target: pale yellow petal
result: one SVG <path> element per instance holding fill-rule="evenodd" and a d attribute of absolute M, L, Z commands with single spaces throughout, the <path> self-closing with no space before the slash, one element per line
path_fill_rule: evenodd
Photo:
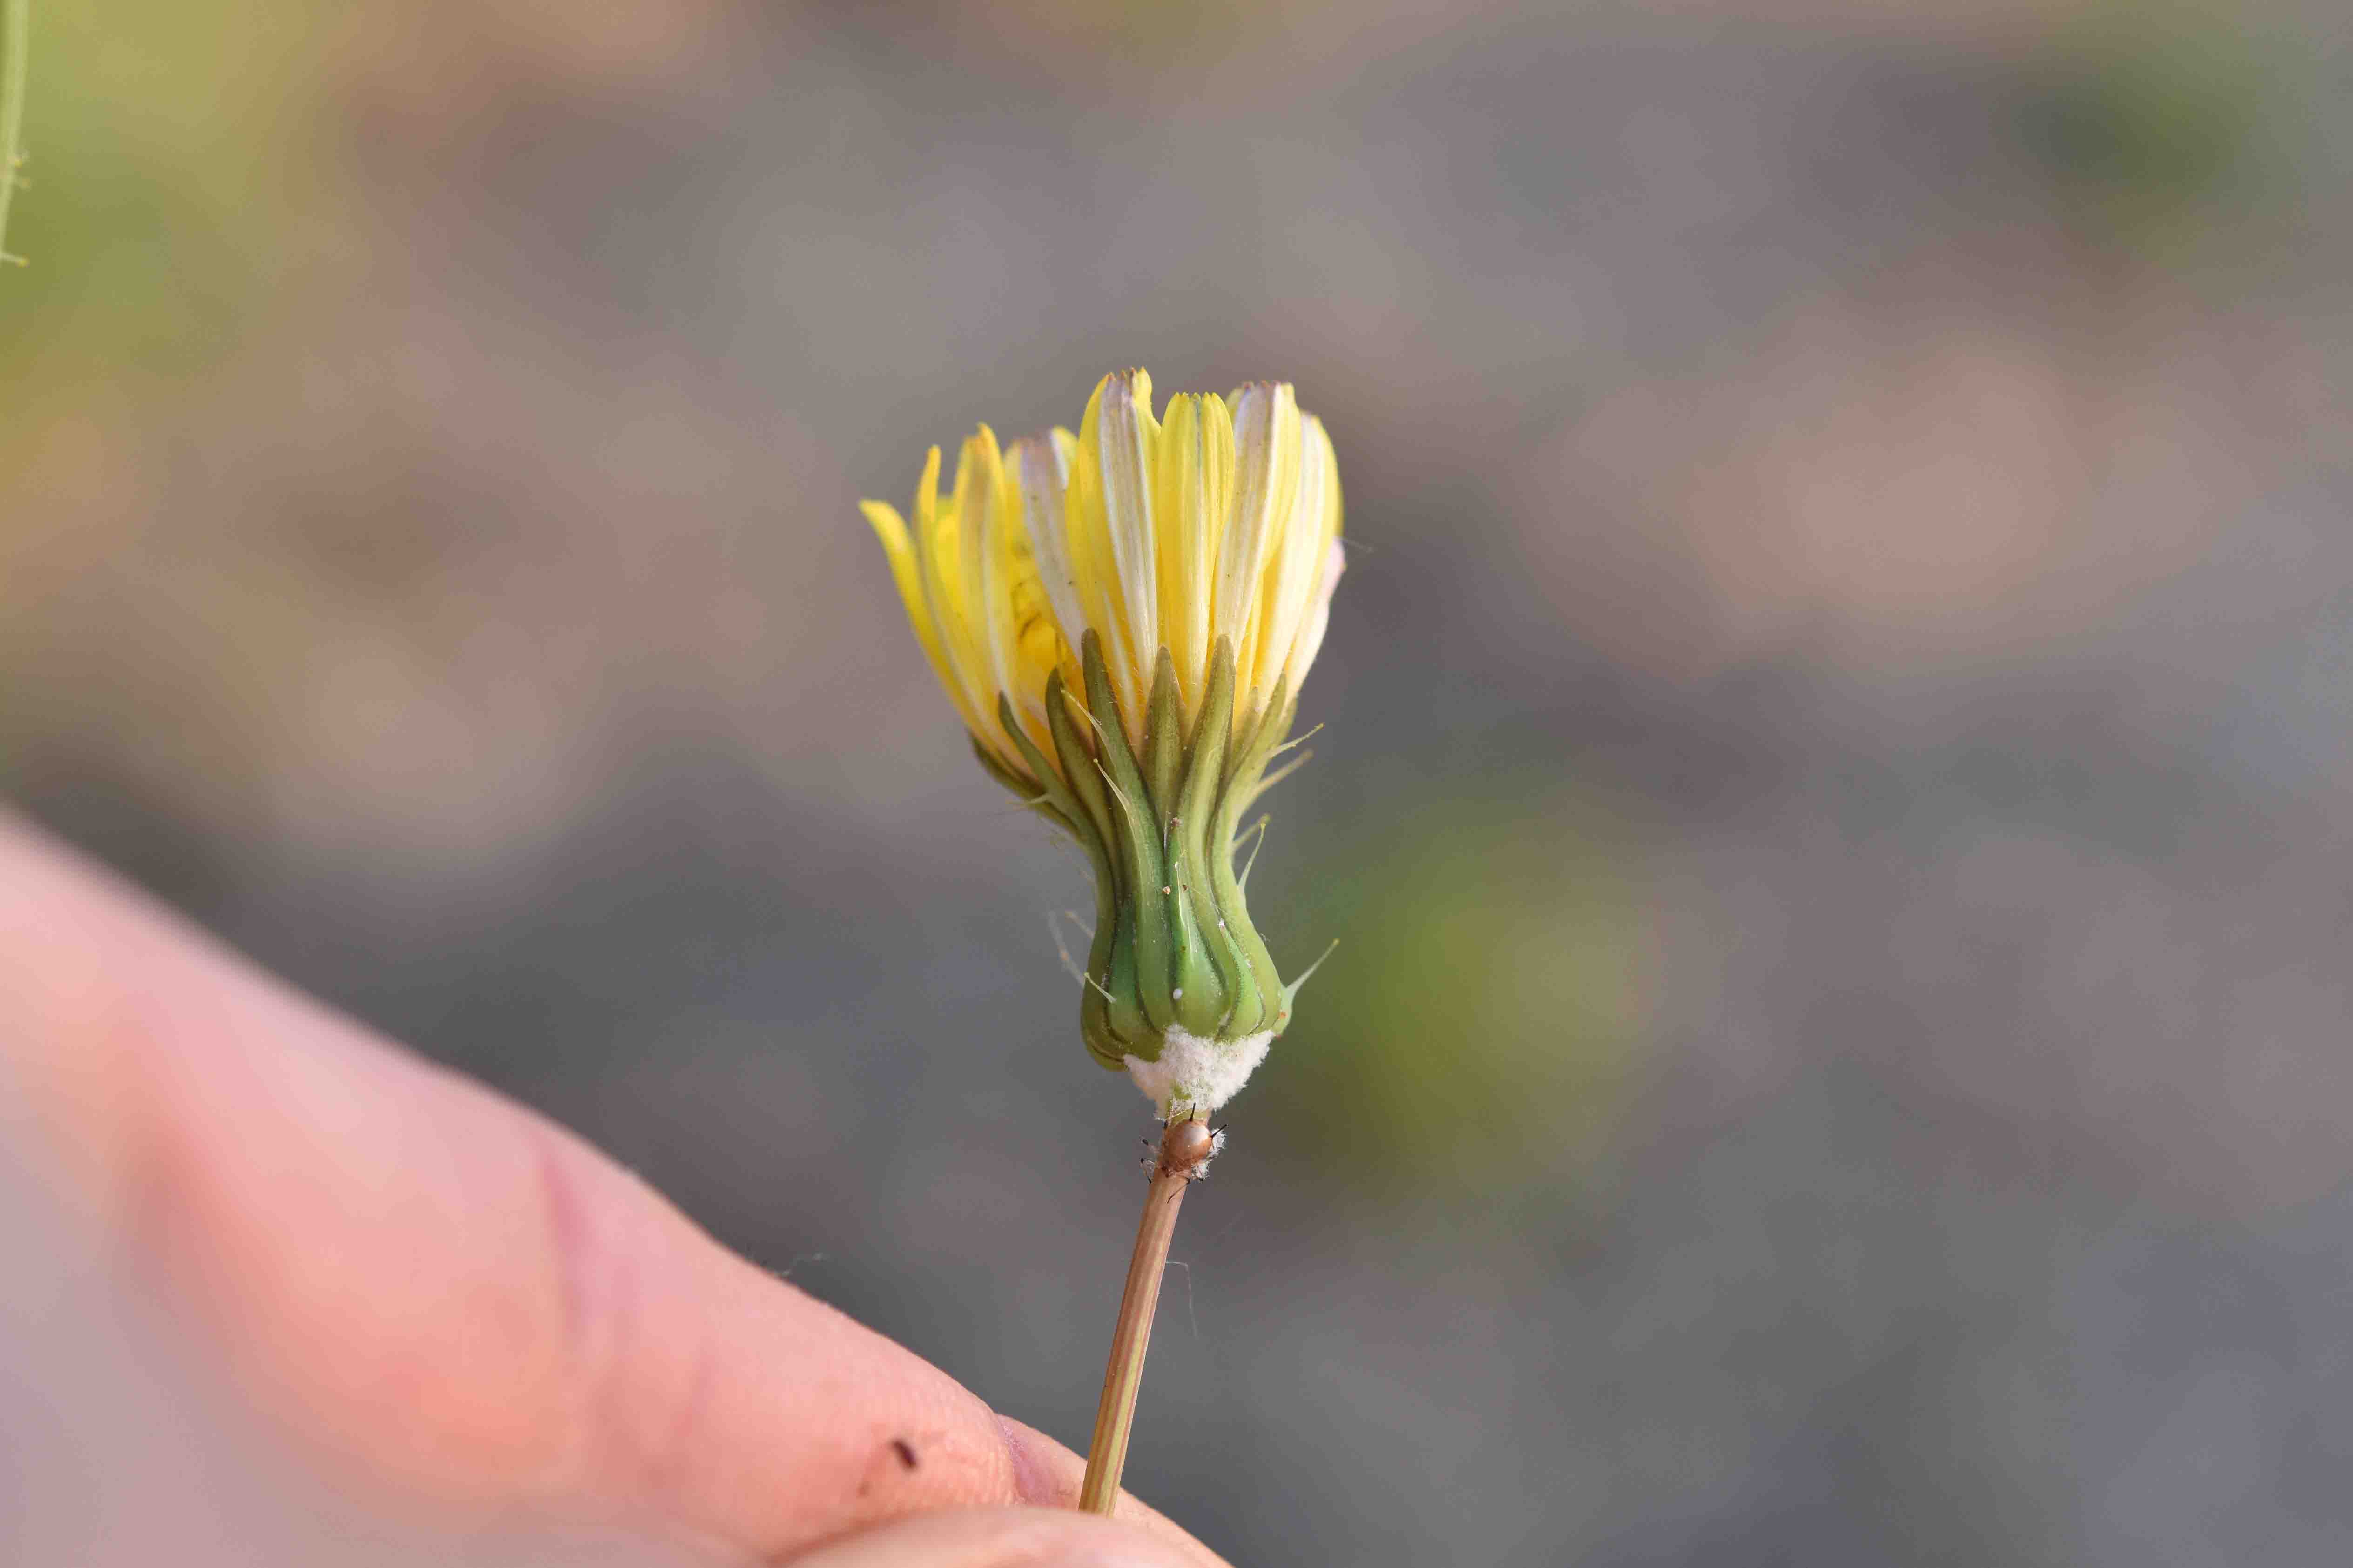
<path fill-rule="evenodd" d="M 1063 624 L 1065 648 L 1065 686 L 1082 710 L 1084 685 L 1078 656 L 1088 625 L 1088 600 L 1083 585 L 1087 578 L 1079 562 L 1076 540 L 1077 523 L 1069 505 L 1071 479 L 1080 445 L 1075 431 L 1057 426 L 1048 433 L 1063 482 L 1061 517 L 1064 551 L 1063 564 L 1068 568 L 1072 587 L 1071 601 L 1077 611 L 1076 617 Z"/>
<path fill-rule="evenodd" d="M 1312 590 L 1315 542 L 1309 537 L 1308 517 L 1301 504 L 1303 489 L 1313 493 L 1321 481 L 1314 458 L 1294 438 L 1287 468 L 1288 487 L 1274 497 L 1268 527 L 1268 538 L 1238 671 L 1245 689 L 1261 698 L 1271 690 L 1281 675 L 1285 655 L 1295 637 Z"/>
<path fill-rule="evenodd" d="M 993 743 L 997 731 L 995 715 L 997 691 L 987 647 L 987 611 L 980 594 L 989 459 L 994 454 L 994 440 L 984 432 L 965 440 L 959 454 L 954 490 L 936 524 L 940 576 L 944 586 L 941 597 L 944 646 L 966 695 L 968 710 L 976 720 L 975 734 Z"/>
<path fill-rule="evenodd" d="M 1235 453 L 1232 510 L 1219 547 L 1212 635 L 1230 639 L 1236 650 L 1239 689 L 1257 693 L 1271 685 L 1272 672 L 1262 668 L 1264 637 L 1258 624 L 1267 613 L 1261 600 L 1271 556 L 1279 545 L 1297 488 L 1300 420 L 1293 390 L 1288 384 L 1252 384 L 1235 393 L 1232 415 Z"/>
<path fill-rule="evenodd" d="M 1029 738 L 1050 760 L 1054 753 L 1046 717 L 1045 687 L 1049 677 L 1067 658 L 1035 552 L 1016 460 L 1004 463 L 992 517 L 991 546 L 992 575 L 1002 585 L 993 597 L 1001 607 L 996 632 L 1007 683 L 1018 718 Z M 1010 456 L 1018 459 L 1020 442 Z"/>
<path fill-rule="evenodd" d="M 1098 448 L 1102 403 L 1114 378 L 1106 375 L 1092 392 L 1070 451 L 1065 511 L 1073 571 L 1088 627 L 1097 634 L 1112 677 L 1113 693 L 1124 710 L 1134 711 L 1130 692 L 1133 659 L 1124 619 L 1119 611 L 1121 594 L 1112 544 Z M 1140 741 L 1132 717 L 1128 722 L 1130 742 Z"/>
<path fill-rule="evenodd" d="M 987 726 L 980 734 L 1009 764 L 1022 768 L 1019 751 L 1001 723 L 997 698 L 1001 694 L 1012 697 L 1018 712 L 1024 700 L 1015 599 L 1017 582 L 1026 570 L 1026 561 L 1015 557 L 1019 540 L 1018 501 L 992 430 L 984 424 L 966 444 L 959 475 L 960 505 L 973 509 L 960 521 L 968 575 L 972 624 L 986 689 Z"/>
<path fill-rule="evenodd" d="M 1284 674 L 1288 691 L 1296 694 L 1321 648 L 1328 626 L 1330 603 L 1345 564 L 1345 551 L 1340 540 L 1335 537 L 1328 541 L 1324 565 L 1310 609 L 1286 661 Z"/>
<path fill-rule="evenodd" d="M 861 510 L 872 526 L 884 549 L 912 628 L 944 690 L 962 711 L 961 695 L 944 658 L 934 622 L 924 595 L 921 570 L 905 522 L 896 510 L 886 503 L 870 500 L 860 501 Z"/>
<path fill-rule="evenodd" d="M 1092 429 L 1082 429 L 1082 444 L 1094 459 L 1113 582 L 1116 589 L 1111 606 L 1122 635 L 1114 673 L 1124 679 L 1123 700 L 1140 713 L 1161 639 L 1156 585 L 1154 495 L 1159 430 L 1150 407 L 1150 377 L 1139 368 L 1106 377 L 1091 414 Z"/>
<path fill-rule="evenodd" d="M 961 605 L 954 588 L 958 565 L 952 558 L 953 538 L 943 538 L 944 531 L 952 534 L 955 520 L 953 508 L 942 509 L 936 493 L 941 453 L 936 447 L 930 449 L 915 494 L 912 522 L 908 531 L 913 542 L 916 575 L 934 633 L 926 646 L 943 686 L 967 728 L 981 733 L 980 711 L 963 673 L 957 649 Z"/>
<path fill-rule="evenodd" d="M 1065 519 L 1064 497 L 1068 481 L 1068 461 L 1058 441 L 1032 437 L 1016 441 L 1009 452 L 1021 493 L 1024 523 L 1060 636 L 1069 646 L 1076 647 L 1087 626 L 1073 567 Z"/>
<path fill-rule="evenodd" d="M 1297 693 L 1321 646 L 1328 621 L 1329 604 L 1345 564 L 1345 553 L 1340 540 L 1343 510 L 1336 458 L 1326 431 L 1311 415 L 1303 419 L 1303 480 L 1294 528 L 1314 543 L 1315 575 L 1301 626 L 1290 640 L 1282 668 L 1289 691 Z"/>

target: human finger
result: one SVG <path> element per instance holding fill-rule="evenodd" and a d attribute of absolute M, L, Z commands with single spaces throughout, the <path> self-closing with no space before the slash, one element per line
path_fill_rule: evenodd
<path fill-rule="evenodd" d="M 923 1510 L 1062 1500 L 1075 1487 L 1076 1456 L 995 1414 L 944 1373 L 820 1302 L 724 1251 L 640 1182 L 563 1130 L 474 1083 L 420 1060 L 279 984 L 69 851 L 0 817 L 0 987 L 15 1076 L 90 1222 L 200 1327 L 238 1384 L 292 1432 L 369 1482 L 456 1510 L 650 1515 L 720 1543 L 769 1556 Z M 1152 1511 L 1124 1498 L 1122 1512 L 1205 1562 L 1208 1554 Z"/>
<path fill-rule="evenodd" d="M 1160 1538 L 1129 1525 L 1071 1511 L 1029 1508 L 1000 1508 L 932 1514 L 897 1521 L 790 1559 L 792 1568 L 1186 1568 L 1199 1561 Z"/>

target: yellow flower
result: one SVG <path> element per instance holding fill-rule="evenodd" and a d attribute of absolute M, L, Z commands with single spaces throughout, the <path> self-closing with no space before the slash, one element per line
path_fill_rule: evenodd
<path fill-rule="evenodd" d="M 986 426 L 963 445 L 950 497 L 938 496 L 939 449 L 932 449 L 914 499 L 913 525 L 884 502 L 862 503 L 888 556 L 913 629 L 989 771 L 1077 837 L 1097 867 L 1098 919 L 1082 1014 L 1082 1035 L 1105 1065 L 1128 1067 L 1157 1101 L 1208 1106 L 1232 1090 L 1289 1018 L 1290 999 L 1249 921 L 1231 866 L 1235 820 L 1289 731 L 1298 689 L 1322 643 L 1342 562 L 1340 494 L 1332 443 L 1286 384 L 1251 384 L 1229 396 L 1178 395 L 1155 420 L 1148 375 L 1135 369 L 1103 378 L 1074 434 L 1061 428 L 1002 447 Z"/>
<path fill-rule="evenodd" d="M 1216 637 L 1232 644 L 1240 709 L 1254 714 L 1279 684 L 1294 693 L 1320 645 L 1340 563 L 1340 495 L 1331 444 L 1319 420 L 1300 412 L 1289 384 L 1250 384 L 1230 395 L 1177 395 L 1155 421 L 1147 374 L 1138 369 L 1105 377 L 1089 402 L 1078 436 L 1061 428 L 1002 448 L 986 425 L 964 443 L 950 496 L 937 496 L 940 452 L 933 448 L 916 491 L 913 529 L 887 502 L 861 503 L 888 553 L 912 626 L 969 731 L 1010 770 L 1026 763 L 996 711 L 1006 696 L 1033 743 L 1047 746 L 1044 683 L 1058 668 L 1072 692 L 1082 689 L 1076 649 L 1089 628 L 1102 638 L 1117 700 L 1131 722 L 1142 714 L 1160 648 L 1170 650 L 1188 721 L 1198 711 Z"/>

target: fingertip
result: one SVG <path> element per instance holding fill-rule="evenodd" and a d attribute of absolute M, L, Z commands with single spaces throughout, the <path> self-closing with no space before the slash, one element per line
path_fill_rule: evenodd
<path fill-rule="evenodd" d="M 1134 1527 L 1074 1511 L 1037 1508 L 1004 1508 L 934 1513 L 901 1521 L 831 1543 L 788 1561 L 797 1568 L 1207 1568 L 1220 1562 L 1201 1551 L 1187 1552 Z"/>
<path fill-rule="evenodd" d="M 1012 1418 L 1000 1415 L 996 1418 L 1003 1433 L 1018 1500 L 1032 1508 L 1069 1514 L 1076 1510 L 1083 1481 L 1084 1462 L 1082 1457 L 1051 1437 Z M 1114 1521 L 1147 1534 L 1179 1554 L 1176 1560 L 1197 1563 L 1219 1562 L 1178 1524 L 1124 1489 L 1118 1497 Z"/>

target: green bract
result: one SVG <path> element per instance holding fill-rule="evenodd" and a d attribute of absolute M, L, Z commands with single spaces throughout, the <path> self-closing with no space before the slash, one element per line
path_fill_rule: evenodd
<path fill-rule="evenodd" d="M 1093 867 L 1097 893 L 1096 920 L 1081 1008 L 1082 1034 L 1091 1053 L 1107 1068 L 1160 1060 L 1172 1029 L 1208 1044 L 1259 1044 L 1288 1025 L 1296 984 L 1284 985 L 1250 921 L 1234 859 L 1240 815 L 1271 782 L 1265 771 L 1284 742 L 1294 709 L 1283 686 L 1238 732 L 1233 726 L 1233 657 L 1224 638 L 1216 644 L 1198 715 L 1187 734 L 1173 658 L 1161 651 L 1143 718 L 1141 758 L 1132 750 L 1113 694 L 1098 637 L 1091 629 L 1082 638 L 1082 663 L 1087 688 L 1084 707 L 1071 702 L 1057 672 L 1048 679 L 1047 710 L 1056 757 L 1050 762 L 1016 725 L 1007 724 L 1029 765 L 1026 773 L 1013 772 L 976 742 L 974 750 L 995 777 L 1078 841 Z"/>

